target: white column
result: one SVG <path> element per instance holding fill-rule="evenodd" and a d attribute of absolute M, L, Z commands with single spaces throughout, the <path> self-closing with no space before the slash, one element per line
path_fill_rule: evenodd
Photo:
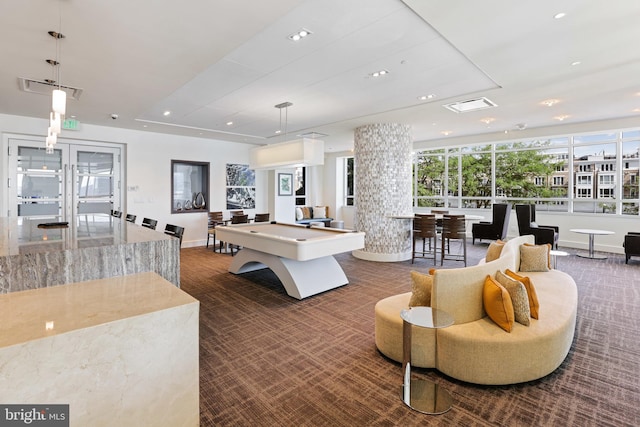
<path fill-rule="evenodd" d="M 411 259 L 411 244 L 410 240 L 411 220 L 403 219 L 391 219 L 392 215 L 410 214 L 412 210 L 411 178 L 412 174 L 411 156 L 412 140 L 409 126 L 400 124 L 370 124 L 355 129 L 354 153 L 355 165 L 355 201 L 356 209 L 354 224 L 356 230 L 366 232 L 364 249 L 352 252 L 355 257 L 373 261 L 399 261 Z"/>

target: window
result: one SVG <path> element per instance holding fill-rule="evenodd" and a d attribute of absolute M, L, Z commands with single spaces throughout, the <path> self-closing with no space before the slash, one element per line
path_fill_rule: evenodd
<path fill-rule="evenodd" d="M 533 202 L 549 211 L 608 214 L 639 215 L 640 199 L 640 130 L 557 137 L 546 139 L 520 140 L 479 145 L 429 149 L 416 153 L 413 166 L 414 175 L 413 190 L 415 207 L 489 208 L 491 204 L 500 202 L 523 203 Z M 621 193 L 624 200 L 620 203 L 611 203 Z"/>
<path fill-rule="evenodd" d="M 439 150 L 427 151 L 421 153 L 416 158 L 414 166 L 414 194 L 416 194 L 417 206 L 424 207 L 442 207 L 444 202 L 444 189 L 442 184 L 446 178 L 446 159 L 444 155 L 444 150 L 440 149 Z"/>
<path fill-rule="evenodd" d="M 578 175 L 577 178 L 577 184 L 580 185 L 591 185 L 592 183 L 592 176 L 590 175 Z"/>
<path fill-rule="evenodd" d="M 598 198 L 612 198 L 614 197 L 614 193 L 613 188 L 600 188 L 599 191 Z"/>
<path fill-rule="evenodd" d="M 615 184 L 614 175 L 608 174 L 604 175 L 599 175 L 599 185 L 611 185 Z"/>
<path fill-rule="evenodd" d="M 354 180 L 355 174 L 355 168 L 354 157 L 346 157 L 344 163 L 345 167 L 344 169 L 345 177 L 344 175 L 345 188 L 344 192 L 345 196 L 345 206 L 354 206 L 355 204 Z"/>
<path fill-rule="evenodd" d="M 579 188 L 581 189 L 577 189 L 576 194 L 577 197 L 580 198 L 590 198 L 591 196 L 591 189 L 589 188 Z"/>
<path fill-rule="evenodd" d="M 306 167 L 297 167 L 294 174 L 295 190 L 295 204 L 298 206 L 303 206 L 307 205 L 307 197 L 306 174 Z"/>

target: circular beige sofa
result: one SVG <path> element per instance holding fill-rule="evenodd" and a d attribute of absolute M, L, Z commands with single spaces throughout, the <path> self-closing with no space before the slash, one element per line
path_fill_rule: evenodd
<path fill-rule="evenodd" d="M 532 319 L 529 327 L 514 322 L 512 331 L 508 333 L 495 324 L 485 313 L 482 301 L 482 289 L 487 275 L 495 276 L 496 271 L 510 269 L 517 272 L 519 264 L 519 246 L 524 243 L 533 243 L 533 236 L 523 236 L 507 241 L 499 259 L 466 268 L 436 270 L 433 280 L 432 307 L 446 311 L 454 317 L 455 323 L 450 327 L 436 330 L 412 326 L 412 364 L 417 367 L 434 368 L 451 377 L 471 383 L 495 385 L 520 383 L 537 379 L 549 374 L 559 367 L 569 352 L 574 336 L 577 308 L 577 288 L 573 279 L 567 274 L 557 270 L 521 273 L 530 277 L 535 287 L 539 302 L 539 319 Z M 384 298 L 375 305 L 375 343 L 381 353 L 395 361 L 402 362 L 402 320 L 399 314 L 402 309 L 407 308 L 411 292 Z"/>

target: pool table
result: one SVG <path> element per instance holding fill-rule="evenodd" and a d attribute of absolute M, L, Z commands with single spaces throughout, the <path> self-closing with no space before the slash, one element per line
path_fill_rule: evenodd
<path fill-rule="evenodd" d="M 280 223 L 274 221 L 269 223 L 241 224 L 221 226 L 216 228 L 217 237 L 223 242 L 244 247 L 233 258 L 229 270 L 233 275 L 266 268 L 270 268 L 279 278 L 288 294 L 294 298 L 301 299 L 348 284 L 345 273 L 332 255 L 364 248 L 364 233 L 347 230 L 311 226 L 307 225 Z"/>

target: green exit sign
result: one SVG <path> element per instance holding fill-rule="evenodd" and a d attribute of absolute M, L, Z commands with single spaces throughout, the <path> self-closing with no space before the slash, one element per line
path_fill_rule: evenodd
<path fill-rule="evenodd" d="M 62 128 L 66 130 L 78 130 L 80 125 L 79 121 L 75 119 L 65 119 L 62 124 Z"/>

